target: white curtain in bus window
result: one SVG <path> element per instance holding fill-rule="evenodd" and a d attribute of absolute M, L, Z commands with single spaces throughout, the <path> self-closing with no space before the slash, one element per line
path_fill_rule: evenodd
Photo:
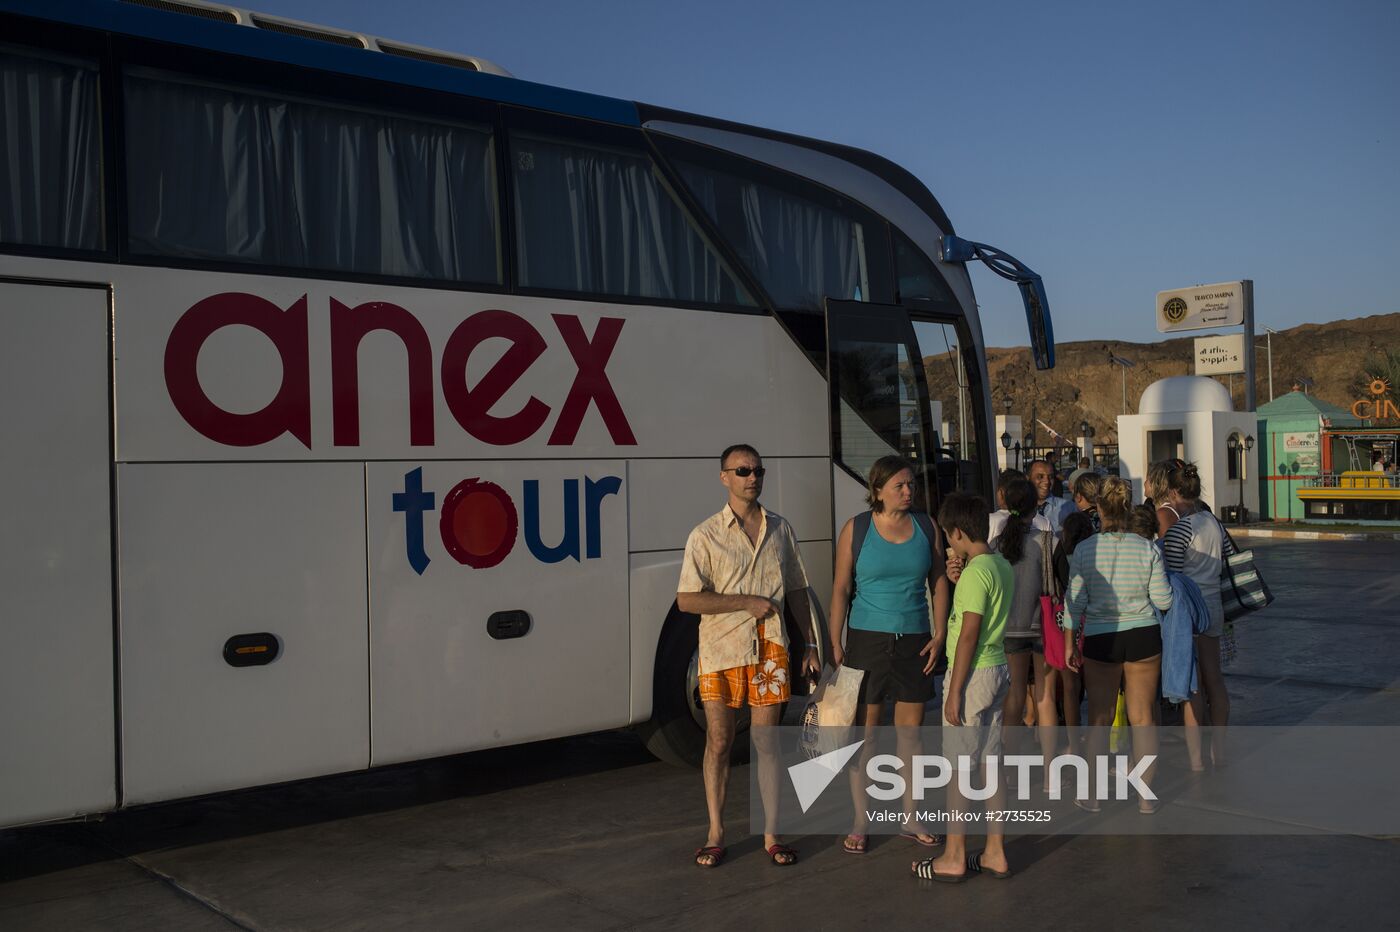
<path fill-rule="evenodd" d="M 847 300 L 871 300 L 863 224 L 842 213 L 758 181 L 681 162 L 677 167 L 691 192 L 725 238 L 780 308 L 820 311 L 825 297 Z"/>
<path fill-rule="evenodd" d="M 0 44 L 0 242 L 75 249 L 102 249 L 104 244 L 101 217 L 100 135 L 98 73 L 94 64 Z"/>
<path fill-rule="evenodd" d="M 693 226 L 660 181 L 648 156 L 614 149 L 577 145 L 526 133 L 511 134 L 515 221 L 520 284 L 526 287 L 604 295 L 630 296 L 690 303 L 753 306 L 753 302 Z"/>
<path fill-rule="evenodd" d="M 492 283 L 500 282 L 491 133 L 486 128 L 406 117 L 202 83 L 144 69 L 128 71 L 125 82 L 129 233 L 132 252 L 381 275 Z"/>

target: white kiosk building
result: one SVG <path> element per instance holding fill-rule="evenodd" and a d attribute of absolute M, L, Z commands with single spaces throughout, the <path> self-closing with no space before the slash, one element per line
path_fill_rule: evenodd
<path fill-rule="evenodd" d="M 1144 476 L 1150 463 L 1174 457 L 1198 464 L 1203 498 L 1218 516 L 1226 509 L 1243 503 L 1251 515 L 1258 515 L 1258 482 L 1254 470 L 1255 455 L 1247 450 L 1258 443 L 1258 425 L 1256 412 L 1235 412 L 1227 387 L 1209 377 L 1183 376 L 1162 379 L 1148 386 L 1141 396 L 1137 414 L 1117 418 L 1121 475 L 1133 481 L 1135 500 L 1142 501 Z"/>

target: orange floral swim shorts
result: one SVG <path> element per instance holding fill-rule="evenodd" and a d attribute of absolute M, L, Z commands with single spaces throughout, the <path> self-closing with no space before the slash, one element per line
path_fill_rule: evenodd
<path fill-rule="evenodd" d="M 776 642 L 765 639 L 762 643 L 762 655 L 759 663 L 702 674 L 699 683 L 700 697 L 703 702 L 718 701 L 732 708 L 740 708 L 746 703 L 751 706 L 765 706 L 778 704 L 788 701 L 791 695 L 788 654 L 785 649 Z"/>

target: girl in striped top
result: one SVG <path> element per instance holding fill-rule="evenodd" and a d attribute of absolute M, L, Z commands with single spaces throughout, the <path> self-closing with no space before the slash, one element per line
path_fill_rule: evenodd
<path fill-rule="evenodd" d="M 1134 761 L 1158 753 L 1153 710 L 1157 701 L 1161 659 L 1160 625 L 1152 609 L 1169 610 L 1173 597 L 1157 547 L 1127 529 L 1131 503 L 1131 486 L 1119 476 L 1105 479 L 1098 502 L 1103 531 L 1079 544 L 1071 556 L 1067 604 L 1066 655 L 1072 670 L 1082 668 L 1087 696 L 1091 755 L 1105 754 L 1121 680 L 1132 734 Z M 1075 631 L 1081 617 L 1086 628 L 1082 658 L 1077 650 Z M 1096 800 L 1076 800 L 1076 805 L 1089 811 L 1099 811 Z M 1139 812 L 1155 812 L 1155 801 L 1139 800 Z M 1143 781 L 1150 784 L 1155 765 L 1144 772 Z"/>
<path fill-rule="evenodd" d="M 1225 624 L 1220 585 L 1224 557 L 1234 552 L 1218 521 L 1200 502 L 1201 482 L 1196 464 L 1185 463 L 1168 471 L 1167 483 L 1170 499 L 1181 516 L 1165 533 L 1163 543 L 1167 569 L 1185 574 L 1197 584 L 1211 615 L 1210 628 L 1195 637 L 1196 658 L 1201 689 L 1192 695 L 1183 712 L 1187 749 L 1192 772 L 1204 770 L 1199 727 L 1208 721 L 1212 727 L 1212 758 L 1217 767 L 1224 764 L 1224 727 L 1229 719 L 1230 703 L 1222 671 L 1220 641 Z"/>

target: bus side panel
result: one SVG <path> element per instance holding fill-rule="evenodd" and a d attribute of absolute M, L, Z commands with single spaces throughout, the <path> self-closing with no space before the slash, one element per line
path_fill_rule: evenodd
<path fill-rule="evenodd" d="M 123 766 L 127 802 L 142 803 L 364 768 L 369 762 L 367 613 L 363 464 L 342 463 L 282 464 L 123 464 L 119 469 L 122 634 Z M 234 635 L 272 634 L 279 652 L 269 664 L 234 667 L 226 658 Z"/>
<path fill-rule="evenodd" d="M 377 765 L 617 727 L 628 722 L 628 472 L 623 460 L 372 463 L 368 468 L 372 683 L 373 763 Z"/>
<path fill-rule="evenodd" d="M 52 819 L 113 808 L 116 802 L 110 504 L 109 304 L 107 290 L 0 283 L 0 433 L 6 449 L 0 457 L 0 487 L 8 493 L 0 542 L 0 627 L 5 643 L 0 655 L 0 826 Z"/>

